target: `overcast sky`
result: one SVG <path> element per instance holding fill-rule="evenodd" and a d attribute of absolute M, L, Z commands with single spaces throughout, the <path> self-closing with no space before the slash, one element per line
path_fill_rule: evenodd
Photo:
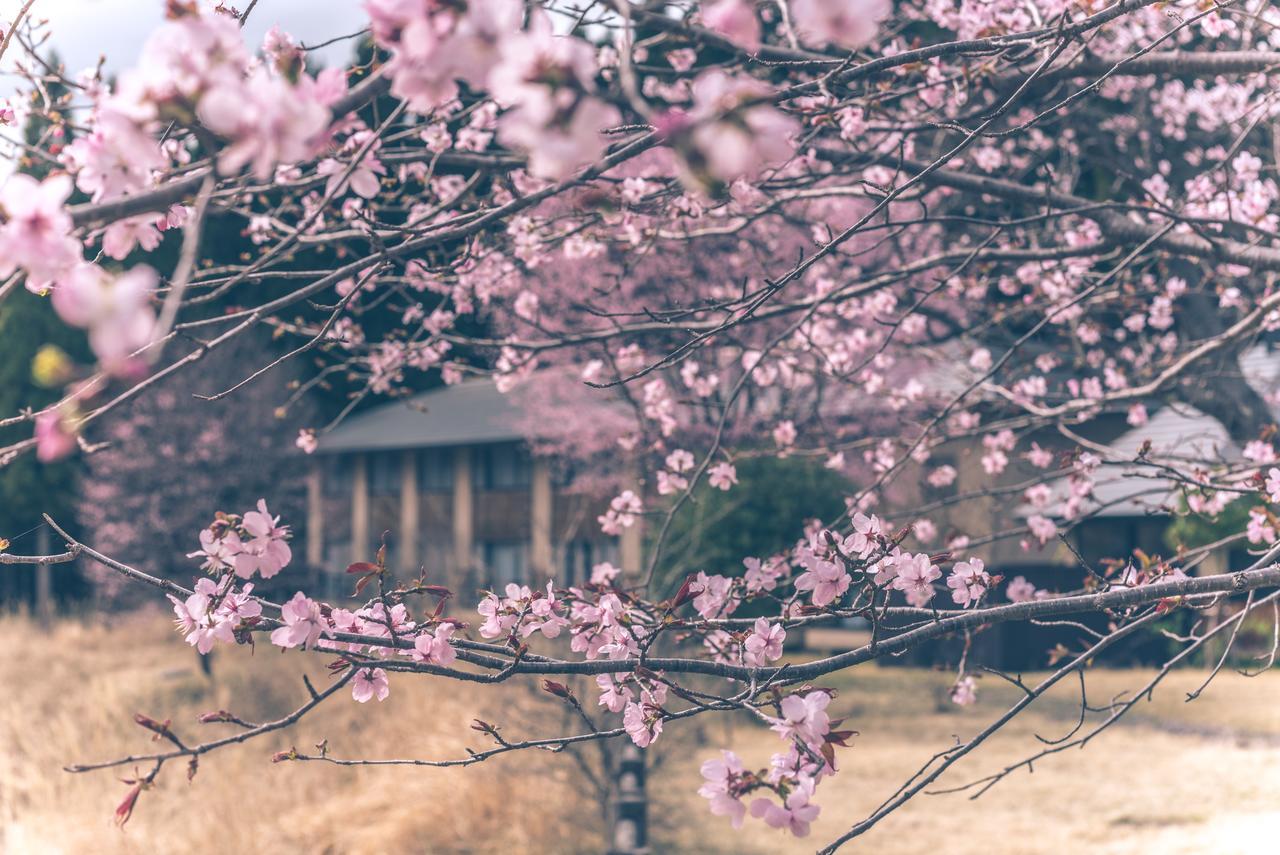
<path fill-rule="evenodd" d="M 163 19 L 165 0 L 35 0 L 31 13 L 33 20 L 46 19 L 51 36 L 44 49 L 58 52 L 71 76 L 96 64 L 99 57 L 105 55 L 107 72 L 117 72 L 132 65 L 147 37 Z M 303 45 L 316 44 L 358 31 L 367 25 L 367 17 L 359 0 L 259 0 L 245 28 L 247 43 L 256 51 L 268 29 L 277 23 Z M 12 59 L 22 55 L 15 45 L 0 66 L 0 99 L 13 96 L 22 81 L 13 74 Z M 353 41 L 347 40 L 315 52 L 316 61 L 326 66 L 344 65 L 352 55 Z M 24 0 L 0 0 L 0 27 L 6 26 L 22 6 Z M 6 146 L 0 153 L 0 182 L 10 174 L 13 164 Z M 233 5 L 245 9 L 249 0 L 236 0 Z"/>
<path fill-rule="evenodd" d="M 36 0 L 30 14 L 36 19 L 48 19 L 52 35 L 50 46 L 59 53 L 72 73 L 94 65 L 100 55 L 106 55 L 108 69 L 115 71 L 130 65 L 149 34 L 163 18 L 164 0 Z M 360 0 L 259 0 L 245 28 L 247 42 L 256 48 L 267 30 L 276 23 L 304 44 L 312 44 L 357 31 L 368 22 Z M 351 51 L 351 42 L 342 42 L 321 53 L 326 65 L 332 65 L 347 59 Z M 3 21 L 9 21 L 21 6 L 23 0 L 0 0 Z M 238 0 L 231 5 L 246 8 L 247 0 Z"/>

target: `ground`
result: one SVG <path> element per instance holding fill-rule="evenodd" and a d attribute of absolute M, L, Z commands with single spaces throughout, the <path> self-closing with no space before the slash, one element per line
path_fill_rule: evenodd
<path fill-rule="evenodd" d="M 273 751 L 328 740 L 335 755 L 455 757 L 486 744 L 468 725 L 477 717 L 499 724 L 512 736 L 546 734 L 566 725 L 554 700 L 527 686 L 485 688 L 412 679 L 393 680 L 391 699 L 378 706 L 337 698 L 295 728 L 206 757 L 191 784 L 178 766 L 167 768 L 158 788 L 143 794 L 131 823 L 116 831 L 110 818 L 133 768 L 75 776 L 60 770 L 66 764 L 149 750 L 155 745 L 129 720 L 137 712 L 168 719 L 190 739 L 227 734 L 227 725 L 196 725 L 195 715 L 225 707 L 248 719 L 277 716 L 305 697 L 300 669 L 323 682 L 323 662 L 270 649 L 218 651 L 210 679 L 164 619 L 154 614 L 96 623 L 65 621 L 47 633 L 20 617 L 0 621 L 0 640 L 7 654 L 0 668 L 0 851 L 11 853 L 197 853 L 264 849 L 285 853 L 532 852 L 602 852 L 599 815 L 581 773 L 566 755 L 505 756 L 465 769 L 346 769 L 268 762 Z M 960 794 L 925 796 L 913 801 L 845 850 L 882 853 L 1247 853 L 1272 851 L 1280 824 L 1280 673 L 1248 679 L 1226 670 L 1198 701 L 1183 702 L 1205 671 L 1174 672 L 1149 703 L 1082 751 L 1070 750 L 1009 777 L 975 802 Z M 842 772 L 819 790 L 823 812 L 810 839 L 797 841 L 757 825 L 736 833 L 697 798 L 698 764 L 730 745 L 751 765 L 764 765 L 779 742 L 771 732 L 744 720 L 669 724 L 651 781 L 656 851 L 711 853 L 811 852 L 883 801 L 926 759 L 958 736 L 966 739 L 1016 698 L 1019 690 L 988 675 L 981 682 L 979 703 L 961 711 L 945 701 L 947 675 L 911 669 L 870 667 L 831 682 L 841 693 L 833 708 L 861 733 L 841 756 Z M 955 787 L 1037 749 L 1036 735 L 1058 737 L 1075 723 L 1077 686 L 1067 683 L 938 782 Z M 1098 670 L 1089 679 L 1089 697 L 1096 702 L 1145 681 L 1145 671 Z"/>

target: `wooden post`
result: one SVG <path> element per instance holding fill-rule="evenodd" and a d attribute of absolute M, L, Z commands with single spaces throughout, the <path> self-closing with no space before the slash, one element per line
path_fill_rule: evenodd
<path fill-rule="evenodd" d="M 472 469 L 472 451 L 470 447 L 456 447 L 453 456 L 454 467 L 452 521 L 454 577 L 452 586 L 457 593 L 466 582 L 473 562 L 474 524 L 474 503 Z"/>
<path fill-rule="evenodd" d="M 306 559 L 312 571 L 321 571 L 324 558 L 324 550 L 323 477 L 320 465 L 316 461 L 308 473 L 306 482 L 307 490 L 307 528 Z"/>
<path fill-rule="evenodd" d="M 418 529 L 419 525 L 419 490 L 417 480 L 417 452 L 412 449 L 407 449 L 402 452 L 401 464 L 400 527 L 399 542 L 401 547 L 399 557 L 400 569 L 406 573 L 415 573 L 419 565 Z"/>
<path fill-rule="evenodd" d="M 370 519 L 369 504 L 367 456 L 362 453 L 353 457 L 351 544 L 352 562 L 366 561 L 371 560 L 369 528 Z"/>
<path fill-rule="evenodd" d="M 1198 576 L 1223 574 L 1230 570 L 1227 549 L 1219 548 L 1208 553 L 1193 573 Z M 1200 657 L 1204 668 L 1213 668 L 1225 652 L 1228 639 L 1222 633 L 1202 646 Z M 1220 625 L 1229 616 L 1227 600 L 1223 597 L 1210 611 L 1204 631 L 1206 632 Z"/>
<path fill-rule="evenodd" d="M 641 855 L 648 852 L 647 841 L 647 799 L 645 789 L 645 762 L 643 752 L 632 743 L 628 742 L 621 748 L 615 785 L 616 789 L 610 855 Z"/>
<path fill-rule="evenodd" d="M 530 582 L 544 583 L 547 579 L 554 577 L 554 566 L 552 538 L 553 516 L 553 501 L 550 466 L 546 459 L 534 459 L 532 466 L 531 501 L 531 568 L 535 577 Z"/>
<path fill-rule="evenodd" d="M 52 569 L 50 564 L 43 562 L 35 565 L 35 612 L 40 623 L 46 627 L 52 621 L 54 614 L 53 589 L 52 582 Z M 42 556 L 50 555 L 51 549 L 48 524 L 42 524 L 37 531 L 36 538 L 37 553 Z"/>

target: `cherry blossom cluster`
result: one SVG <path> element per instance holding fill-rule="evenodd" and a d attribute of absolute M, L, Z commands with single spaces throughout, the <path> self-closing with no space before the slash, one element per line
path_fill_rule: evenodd
<path fill-rule="evenodd" d="M 728 816 L 734 828 L 741 828 L 747 813 L 773 827 L 787 830 L 797 837 L 806 837 L 821 808 L 811 800 L 819 782 L 836 771 L 834 747 L 846 745 L 853 731 L 835 730 L 842 722 L 831 720 L 826 710 L 834 694 L 824 689 L 791 694 L 780 700 L 778 717 L 770 717 L 771 727 L 789 746 L 786 751 L 774 754 L 767 770 L 749 771 L 733 751 L 724 750 L 720 759 L 706 760 L 701 767 L 704 783 L 698 793 L 707 799 L 712 814 Z M 755 793 L 749 802 L 743 801 Z"/>
<path fill-rule="evenodd" d="M 652 744 L 686 699 L 674 669 L 647 670 L 652 659 L 693 649 L 702 669 L 736 676 L 717 706 L 764 714 L 788 747 L 758 772 L 727 752 L 703 769 L 712 812 L 805 834 L 819 810 L 813 799 L 845 737 L 827 717 L 828 691 L 778 680 L 800 626 L 858 617 L 893 638 L 901 619 L 934 628 L 997 608 L 1028 614 L 1061 596 L 1018 576 L 1002 585 L 992 544 L 1049 554 L 1107 505 L 1193 517 L 1211 527 L 1242 519 L 1220 542 L 1269 547 L 1280 541 L 1274 374 L 1258 378 L 1280 328 L 1275 158 L 1280 11 L 1262 0 L 1074 5 L 1057 0 L 712 0 L 680 5 L 365 0 L 370 25 L 358 67 L 309 72 L 309 49 L 275 27 L 258 47 L 244 43 L 244 13 L 167 0 L 165 20 L 113 81 L 96 69 L 73 78 L 39 56 L 20 63 L 32 96 L 0 103 L 0 127 L 39 119 L 22 151 L 43 177 L 13 173 L 0 188 L 0 300 L 22 283 L 87 338 L 94 369 L 42 350 L 34 373 L 65 393 L 55 404 L 0 416 L 0 427 L 31 422 L 29 440 L 0 450 L 0 466 L 31 448 L 44 462 L 95 449 L 94 422 L 246 330 L 268 327 L 320 366 L 282 410 L 337 376 L 352 384 L 351 401 L 488 377 L 524 411 L 537 453 L 570 463 L 575 489 L 600 499 L 588 514 L 608 536 L 657 536 L 707 495 L 731 505 L 760 458 L 838 478 L 847 513 L 809 522 L 792 548 L 640 587 L 604 563 L 578 588 L 524 580 L 483 596 L 474 630 L 424 578 L 396 585 L 381 557 L 351 565 L 361 603 L 327 604 L 300 592 L 279 605 L 258 596 L 290 564 L 289 531 L 265 507 L 217 518 L 199 537 L 205 577 L 173 602 L 183 636 L 201 652 L 269 631 L 273 645 L 330 656 L 359 703 L 388 698 L 393 672 L 518 666 L 558 643 L 592 665 L 600 708 L 641 748 Z M 1084 593 L 1134 592 L 1187 578 L 1183 558 L 1121 555 L 1081 583 Z M 1160 448 L 1170 414 L 1211 415 L 1230 437 Z M 199 245 L 212 217 L 236 222 L 250 251 L 224 265 Z M 962 661 L 949 696 L 960 707 L 976 703 L 978 682 Z M 304 426 L 297 448 L 314 453 L 324 429 Z M 133 801 L 155 776 L 131 780 Z"/>

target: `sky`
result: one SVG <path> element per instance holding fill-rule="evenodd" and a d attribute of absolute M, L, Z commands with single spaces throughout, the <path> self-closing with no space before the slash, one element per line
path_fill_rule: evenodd
<path fill-rule="evenodd" d="M 48 19 L 53 36 L 50 43 L 65 60 L 69 69 L 76 70 L 93 65 L 101 54 L 107 54 L 109 69 L 117 70 L 130 64 L 148 35 L 163 18 L 164 0 L 36 0 L 31 12 L 34 17 Z M 361 29 L 368 22 L 360 0 L 259 0 L 246 25 L 246 37 L 250 44 L 257 46 L 267 30 L 276 23 L 303 43 L 316 43 Z M 328 51 L 325 57 L 327 64 L 339 61 L 349 56 L 349 43 L 342 43 Z M 21 8 L 22 0 L 0 0 L 4 20 L 8 21 Z M 247 0 L 237 0 L 230 5 L 247 8 Z"/>
<path fill-rule="evenodd" d="M 34 21 L 47 20 L 49 37 L 42 52 L 54 51 L 61 57 L 72 78 L 80 71 L 95 66 L 100 56 L 105 55 L 108 74 L 117 72 L 132 65 L 149 35 L 163 19 L 165 0 L 36 0 L 30 12 Z M 303 45 L 315 44 L 358 31 L 367 25 L 368 19 L 359 0 L 259 0 L 245 27 L 247 43 L 256 49 L 271 26 L 278 24 Z M 14 95 L 23 81 L 13 73 L 13 59 L 23 53 L 12 46 L 9 55 L 0 62 L 0 100 Z M 348 39 L 312 54 L 322 66 L 344 65 L 352 55 L 353 43 Z M 0 27 L 6 27 L 21 8 L 24 0 L 0 0 Z M 11 173 L 13 163 L 7 151 L 0 151 L 0 181 Z M 231 4 L 246 9 L 248 0 L 236 0 Z"/>

